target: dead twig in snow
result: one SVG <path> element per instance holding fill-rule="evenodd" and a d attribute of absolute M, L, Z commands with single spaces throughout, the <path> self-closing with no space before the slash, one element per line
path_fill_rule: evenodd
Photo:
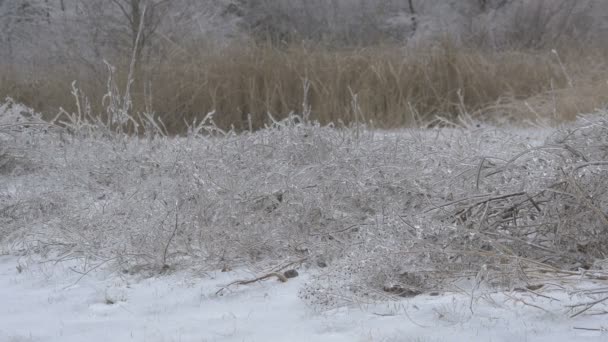
<path fill-rule="evenodd" d="M 216 295 L 220 295 L 224 290 L 228 289 L 228 287 L 235 285 L 245 285 L 261 281 L 272 277 L 276 277 L 279 281 L 284 282 L 282 283 L 287 282 L 288 279 L 282 274 L 278 272 L 273 272 L 266 274 L 253 279 L 245 280 L 237 280 L 230 283 L 226 285 L 221 287 L 217 292 L 216 290 Z"/>
<path fill-rule="evenodd" d="M 582 314 L 599 304 L 608 301 L 608 296 L 597 300 L 585 303 L 583 303 L 567 306 L 573 309 L 584 307 L 578 311 L 570 316 L 570 318 L 573 318 Z"/>

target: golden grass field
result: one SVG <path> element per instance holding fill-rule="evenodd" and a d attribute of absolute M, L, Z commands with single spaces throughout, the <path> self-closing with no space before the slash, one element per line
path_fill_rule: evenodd
<path fill-rule="evenodd" d="M 335 49 L 320 45 L 302 44 L 279 48 L 270 45 L 243 42 L 221 47 L 208 46 L 177 49 L 167 56 L 143 63 L 136 70 L 132 91 L 135 112 L 153 110 L 163 121 L 170 132 L 178 133 L 184 130 L 186 125 L 212 111 L 216 112 L 215 120 L 219 127 L 242 129 L 262 127 L 269 119 L 268 113 L 279 119 L 292 112 L 302 113 L 304 99 L 311 108 L 311 117 L 323 123 L 373 122 L 374 127 L 388 128 L 428 124 L 437 116 L 452 118 L 464 112 L 480 120 L 493 120 L 519 123 L 540 118 L 548 122 L 571 120 L 579 113 L 589 112 L 604 105 L 608 99 L 608 75 L 603 51 L 598 49 L 564 48 L 559 50 L 535 51 L 517 49 L 496 51 L 460 47 L 450 41 L 423 48 L 408 48 L 392 45 L 383 45 L 346 49 Z M 71 63 L 67 66 L 46 66 L 27 74 L 0 71 L 0 97 L 9 96 L 50 116 L 56 115 L 59 107 L 74 111 L 74 99 L 71 93 L 71 83 L 76 80 L 78 88 L 89 100 L 94 113 L 103 113 L 102 97 L 107 91 L 107 75 L 102 67 L 98 69 L 83 64 Z M 128 71 L 128 60 L 116 64 L 116 77 L 124 87 Z M 310 89 L 304 91 L 307 82 Z"/>

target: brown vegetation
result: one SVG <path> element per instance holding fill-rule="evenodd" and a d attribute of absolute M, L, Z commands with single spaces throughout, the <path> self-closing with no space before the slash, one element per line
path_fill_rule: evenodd
<path fill-rule="evenodd" d="M 134 111 L 140 112 L 151 106 L 171 132 L 182 132 L 186 124 L 212 111 L 216 112 L 215 121 L 221 127 L 243 129 L 262 127 L 269 119 L 268 113 L 278 119 L 292 112 L 302 112 L 304 99 L 312 109 L 311 117 L 324 123 L 333 122 L 373 121 L 376 127 L 394 127 L 428 123 L 438 116 L 452 118 L 464 112 L 480 119 L 519 121 L 540 117 L 559 121 L 573 119 L 578 113 L 591 111 L 608 101 L 605 69 L 599 54 L 592 51 L 557 53 L 553 51 L 510 50 L 496 51 L 458 47 L 448 41 L 431 47 L 410 49 L 394 45 L 334 50 L 323 46 L 294 45 L 284 48 L 252 43 L 232 44 L 226 47 L 180 48 L 162 62 L 147 63 L 140 68 L 133 87 Z M 51 67 L 29 75 L 0 74 L 0 97 L 10 96 L 51 116 L 55 115 L 59 107 L 73 110 L 74 100 L 70 92 L 70 83 L 77 79 L 80 90 L 90 98 L 93 112 L 103 112 L 102 98 L 106 91 L 106 76 L 84 66 L 71 65 L 71 70 L 61 70 Z M 117 66 L 117 77 L 125 82 L 128 63 Z M 308 92 L 304 90 L 306 82 L 310 85 Z"/>

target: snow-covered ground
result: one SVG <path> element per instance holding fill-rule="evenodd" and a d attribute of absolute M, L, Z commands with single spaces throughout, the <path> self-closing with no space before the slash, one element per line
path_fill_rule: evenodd
<path fill-rule="evenodd" d="M 551 286 L 533 293 L 488 293 L 472 296 L 462 293 L 442 293 L 436 296 L 425 295 L 382 304 L 355 306 L 327 311 L 315 311 L 299 299 L 298 290 L 307 279 L 307 271 L 285 283 L 269 280 L 232 288 L 221 295 L 215 295 L 220 287 L 237 279 L 254 277 L 246 272 L 210 272 L 202 274 L 180 273 L 145 279 L 106 273 L 102 270 L 90 273 L 85 277 L 71 270 L 68 264 L 30 264 L 11 256 L 2 256 L 0 260 L 0 341 L 75 341 L 309 341 L 552 341 L 607 341 L 608 334 L 598 329 L 608 328 L 606 316 L 592 315 L 569 318 L 565 306 L 570 302 L 584 302 L 587 296 L 577 295 Z M 589 283 L 589 288 L 602 286 Z"/>

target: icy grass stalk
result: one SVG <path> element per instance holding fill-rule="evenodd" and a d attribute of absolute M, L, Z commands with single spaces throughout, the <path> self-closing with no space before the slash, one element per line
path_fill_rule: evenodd
<path fill-rule="evenodd" d="M 545 141 L 533 141 L 516 131 L 481 128 L 418 130 L 406 132 L 378 132 L 359 125 L 352 127 L 323 126 L 295 114 L 283 120 L 271 120 L 265 129 L 238 134 L 215 127 L 211 113 L 201 122 L 192 122 L 187 137 L 168 137 L 162 134 L 128 135 L 83 115 L 44 131 L 27 118 L 36 116 L 15 105 L 5 105 L 1 114 L 3 158 L 12 158 L 18 166 L 3 170 L 0 191 L 0 230 L 4 250 L 56 259 L 82 259 L 84 271 L 101 264 L 132 272 L 160 272 L 189 266 L 216 269 L 245 265 L 257 266 L 306 257 L 309 267 L 327 267 L 301 294 L 315 304 L 340 305 L 354 297 L 363 302 L 444 289 L 470 277 L 478 286 L 517 287 L 552 273 L 591 269 L 584 276 L 600 276 L 599 261 L 607 257 L 606 213 L 608 209 L 606 155 L 608 122 L 603 114 L 582 117 L 575 125 L 558 130 Z"/>

